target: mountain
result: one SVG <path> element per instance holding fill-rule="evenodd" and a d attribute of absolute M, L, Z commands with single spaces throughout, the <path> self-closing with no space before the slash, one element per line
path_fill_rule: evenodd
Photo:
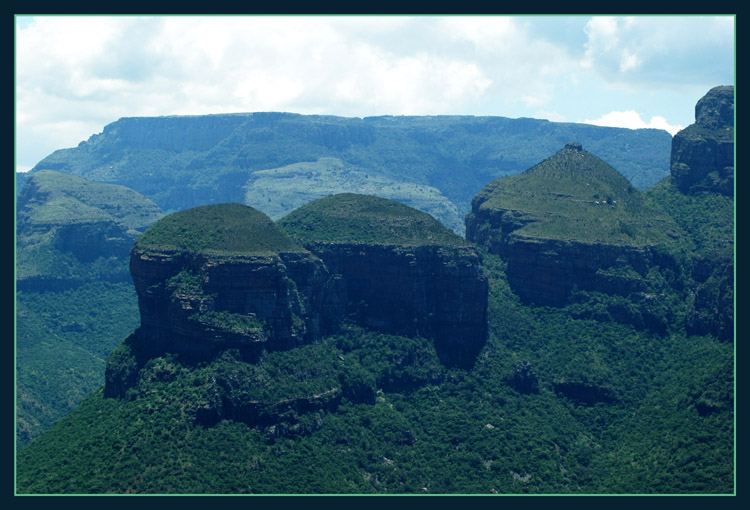
<path fill-rule="evenodd" d="M 153 202 L 134 191 L 121 186 L 94 182 L 80 177 L 52 171 L 41 171 L 30 176 L 18 199 L 16 250 L 17 291 L 16 298 L 16 348 L 18 407 L 18 443 L 23 445 L 46 429 L 56 420 L 68 413 L 88 393 L 103 383 L 104 361 L 109 353 L 137 324 L 137 304 L 128 269 L 129 247 L 143 229 L 162 214 Z"/>
<path fill-rule="evenodd" d="M 322 336 L 339 333 L 344 315 L 356 306 L 358 312 L 349 319 L 390 333 L 418 337 L 420 325 L 434 336 L 437 357 L 447 364 L 465 364 L 476 357 L 486 338 L 487 282 L 478 266 L 478 256 L 459 237 L 428 215 L 387 199 L 354 195 L 339 195 L 311 203 L 285 222 L 286 230 L 303 231 L 306 242 L 357 232 L 363 221 L 391 234 L 381 238 L 388 244 L 356 244 L 356 254 L 341 252 L 354 246 L 329 244 L 334 249 L 318 257 L 286 236 L 266 215 L 242 203 L 202 206 L 169 215 L 155 223 L 136 242 L 131 253 L 131 269 L 139 299 L 142 325 L 113 352 L 107 364 L 104 397 L 131 400 L 152 382 L 154 365 L 170 371 L 165 380 L 200 377 L 183 402 L 183 414 L 196 425 L 213 426 L 226 418 L 253 426 L 269 426 L 284 433 L 297 432 L 309 413 L 336 410 L 344 396 L 356 402 L 373 402 L 376 376 L 362 369 L 355 357 L 332 356 L 330 346 L 323 345 Z M 272 379 L 266 384 L 257 385 L 256 374 L 279 371 L 278 359 L 301 362 L 290 381 Z M 420 385 L 422 381 L 404 374 L 387 385 Z M 360 280 L 360 271 L 369 272 L 381 285 L 372 289 Z M 317 360 L 313 372 L 306 360 L 311 356 Z M 379 292 L 387 292 L 391 299 L 383 300 Z M 430 250 L 413 252 L 414 245 Z M 380 233 L 375 229 L 367 229 L 369 235 Z"/>
<path fill-rule="evenodd" d="M 41 171 L 30 176 L 17 200 L 17 269 L 18 287 L 23 290 L 44 290 L 74 287 L 88 281 L 128 281 L 129 277 L 126 261 L 132 243 L 142 229 L 160 216 L 161 211 L 151 200 L 124 186 L 100 183 L 54 171 Z"/>
<path fill-rule="evenodd" d="M 643 306 L 612 309 L 621 319 L 639 326 L 665 330 L 669 318 L 655 313 L 651 305 L 666 283 L 663 275 L 657 276 L 652 270 L 659 267 L 673 272 L 677 264 L 664 245 L 679 234 L 679 228 L 669 216 L 647 205 L 640 192 L 610 166 L 577 143 L 569 143 L 556 154 L 518 175 L 500 178 L 488 184 L 474 199 L 472 211 L 467 217 L 467 239 L 484 246 L 507 262 L 506 272 L 510 286 L 526 301 L 543 305 L 563 306 L 581 298 L 581 291 L 628 297 Z"/>
<path fill-rule="evenodd" d="M 38 163 L 31 172 L 48 169 L 82 176 L 92 180 L 125 185 L 154 200 L 165 211 L 175 211 L 212 203 L 231 202 L 245 203 L 277 219 L 305 203 L 332 194 L 347 192 L 373 194 L 405 203 L 430 214 L 463 236 L 463 216 L 469 211 L 471 199 L 489 179 L 517 173 L 547 157 L 568 140 L 578 140 L 624 174 L 638 188 L 650 187 L 668 174 L 671 135 L 661 130 L 633 130 L 539 120 L 459 116 L 350 118 L 270 112 L 240 114 L 120 119 L 74 148 L 57 151 Z"/>
<path fill-rule="evenodd" d="M 470 366 L 483 346 L 487 336 L 487 283 L 475 248 L 427 214 L 396 202 L 376 197 L 351 194 L 338 194 L 311 202 L 278 221 L 280 228 L 322 259 L 332 273 L 339 275 L 344 284 L 347 313 L 364 326 L 396 334 L 425 337 L 434 340 L 439 358 L 446 364 Z"/>

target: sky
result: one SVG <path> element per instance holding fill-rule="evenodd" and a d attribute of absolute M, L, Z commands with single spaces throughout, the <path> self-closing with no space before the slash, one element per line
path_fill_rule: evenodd
<path fill-rule="evenodd" d="M 509 16 L 454 16 L 15 16 L 16 170 L 26 171 L 55 150 L 75 146 L 122 117 L 270 111 L 361 117 L 380 115 L 459 115 L 524 117 L 632 128 L 659 128 L 674 133 L 694 122 L 694 105 L 713 86 L 735 84 L 735 20 L 733 16 Z"/>

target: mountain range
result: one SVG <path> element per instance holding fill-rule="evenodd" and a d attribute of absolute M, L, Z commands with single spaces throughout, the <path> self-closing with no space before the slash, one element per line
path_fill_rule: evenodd
<path fill-rule="evenodd" d="M 28 444 L 17 451 L 17 489 L 22 493 L 734 493 L 734 88 L 717 86 L 696 104 L 696 123 L 674 136 L 666 167 L 647 159 L 663 152 L 660 132 L 616 130 L 521 119 L 451 117 L 346 119 L 285 114 L 251 114 L 120 120 L 78 147 L 51 154 L 32 171 L 19 195 L 17 264 L 19 433 Z M 61 366 L 73 345 L 101 377 L 85 377 L 91 393 L 65 408 L 43 382 L 46 366 Z M 352 185 L 411 193 L 378 197 L 343 188 Z M 465 216 L 465 230 L 456 226 L 454 212 Z M 126 263 L 135 288 L 120 276 Z M 60 386 L 76 387 L 68 375 Z"/>

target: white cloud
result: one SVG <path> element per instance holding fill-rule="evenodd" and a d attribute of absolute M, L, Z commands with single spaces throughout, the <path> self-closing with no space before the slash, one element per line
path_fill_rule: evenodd
<path fill-rule="evenodd" d="M 657 84 L 671 84 L 674 88 L 704 83 L 708 87 L 733 80 L 734 52 L 734 25 L 732 16 L 717 17 L 695 16 L 647 16 L 622 18 L 608 17 L 593 17 L 587 23 L 584 30 L 587 36 L 584 55 L 580 63 L 582 68 L 592 70 L 612 85 L 631 90 L 652 88 Z"/>
<path fill-rule="evenodd" d="M 632 110 L 628 111 L 613 111 L 593 120 L 588 119 L 583 121 L 583 123 L 597 125 L 601 126 L 618 127 L 633 129 L 640 129 L 644 128 L 661 129 L 665 130 L 674 135 L 684 127 L 677 125 L 670 125 L 664 117 L 658 116 L 651 117 L 650 121 L 646 122 L 642 119 L 640 114 Z"/>
<path fill-rule="evenodd" d="M 660 110 L 629 102 L 640 85 L 659 82 L 674 92 L 684 83 L 692 83 L 690 102 L 683 110 L 693 111 L 696 86 L 684 69 L 700 68 L 711 80 L 704 88 L 733 81 L 713 72 L 723 61 L 716 54 L 733 56 L 733 47 L 725 48 L 735 31 L 732 18 L 701 18 L 692 22 L 677 18 L 565 18 L 564 27 L 551 18 L 538 25 L 534 18 L 487 16 L 425 16 L 307 17 L 245 16 L 105 17 L 51 16 L 19 20 L 16 29 L 17 55 L 16 94 L 19 165 L 31 166 L 56 149 L 73 146 L 122 116 L 197 114 L 269 110 L 354 116 L 393 114 L 463 114 L 532 116 L 537 112 L 553 112 L 549 118 L 578 118 L 609 109 L 646 111 L 653 119 L 672 116 Z"/>

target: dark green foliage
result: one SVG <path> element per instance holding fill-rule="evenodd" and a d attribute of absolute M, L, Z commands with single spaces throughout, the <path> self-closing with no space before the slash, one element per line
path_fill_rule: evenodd
<path fill-rule="evenodd" d="M 502 260 L 486 254 L 483 263 L 490 279 L 490 336 L 472 371 L 442 368 L 429 341 L 380 334 L 349 326 L 339 335 L 303 348 L 268 354 L 259 365 L 247 365 L 228 355 L 197 368 L 168 355 L 148 362 L 140 371 L 140 381 L 127 399 L 103 398 L 100 392 L 93 393 L 73 412 L 18 454 L 18 488 L 20 492 L 259 493 L 666 493 L 733 493 L 733 349 L 710 336 L 685 337 L 682 333 L 656 334 L 613 322 L 573 317 L 567 309 L 523 306 L 507 285 Z M 195 423 L 196 409 L 215 404 L 214 387 L 222 397 L 266 400 L 319 393 L 345 385 L 339 407 L 300 414 L 284 425 L 249 426 L 238 419 L 220 419 L 210 426 Z M 554 392 L 554 385 L 563 381 L 598 389 L 617 400 L 588 403 Z M 507 383 L 518 364 L 528 360 L 538 381 L 538 393 L 522 393 Z"/>
<path fill-rule="evenodd" d="M 266 215 L 250 207 L 240 204 L 219 204 L 215 205 L 197 207 L 166 216 L 153 225 L 140 237 L 136 240 L 135 247 L 142 250 L 163 250 L 233 254 L 262 254 L 283 251 L 299 251 L 303 250 L 277 228 Z"/>
<path fill-rule="evenodd" d="M 17 438 L 19 445 L 24 445 L 73 409 L 83 397 L 103 384 L 105 360 L 114 347 L 138 326 L 139 318 L 136 294 L 131 284 L 90 283 L 75 289 L 58 292 L 18 292 L 16 298 L 16 379 L 18 395 L 18 423 Z"/>
<path fill-rule="evenodd" d="M 482 209 L 509 210 L 522 217 L 522 223 L 514 235 L 634 246 L 653 245 L 675 235 L 676 227 L 670 218 L 645 204 L 640 192 L 612 167 L 599 158 L 584 150 L 577 150 L 567 147 L 519 175 L 500 178 L 488 184 L 477 197 Z"/>
<path fill-rule="evenodd" d="M 339 194 L 316 200 L 299 208 L 278 221 L 278 225 L 288 234 L 302 242 L 313 241 L 344 243 L 358 243 L 404 245 L 408 246 L 434 244 L 453 246 L 466 246 L 467 242 L 427 214 L 397 202 L 372 196 L 352 194 Z"/>
<path fill-rule="evenodd" d="M 264 327 L 264 323 L 256 318 L 243 314 L 234 313 L 226 311 L 207 311 L 207 312 L 191 316 L 189 320 L 195 320 L 205 325 L 217 327 L 239 334 L 247 334 L 254 331 L 262 330 Z M 295 324 L 299 328 L 301 325 Z"/>

